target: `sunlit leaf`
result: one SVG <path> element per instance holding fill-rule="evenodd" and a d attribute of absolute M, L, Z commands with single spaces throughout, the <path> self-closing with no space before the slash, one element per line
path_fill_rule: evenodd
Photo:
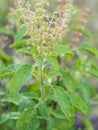
<path fill-rule="evenodd" d="M 21 65 L 11 65 L 7 67 L 6 67 L 0 71 L 0 79 L 3 78 L 10 76 L 11 76 L 19 69 Z"/>
<path fill-rule="evenodd" d="M 19 118 L 20 112 L 12 112 L 8 113 L 7 115 L 7 113 L 2 116 L 0 120 L 0 124 L 1 124 L 7 121 L 8 120 L 17 120 Z"/>
<path fill-rule="evenodd" d="M 60 67 L 59 69 L 59 64 L 56 58 L 51 57 L 47 57 L 49 63 L 54 70 L 59 71 Z"/>
<path fill-rule="evenodd" d="M 73 53 L 70 49 L 70 48 L 65 45 L 58 45 L 57 49 L 55 51 L 57 55 L 63 55 L 68 54 L 73 55 Z"/>
<path fill-rule="evenodd" d="M 25 34 L 26 29 L 27 28 L 23 27 L 19 29 L 16 36 L 15 37 L 14 43 L 15 42 L 20 42 L 23 37 L 24 37 L 24 32 Z"/>
<path fill-rule="evenodd" d="M 9 85 L 10 92 L 13 96 L 14 95 L 19 92 L 19 91 L 24 84 L 31 78 L 32 72 L 32 66 L 30 65 L 22 65 L 19 69 L 15 74 L 13 77 L 10 82 L 10 87 Z"/>
<path fill-rule="evenodd" d="M 80 47 L 80 49 L 84 50 L 95 56 L 98 56 L 98 50 L 92 45 L 88 43 L 83 43 Z"/>
<path fill-rule="evenodd" d="M 69 94 L 67 92 L 66 93 L 62 87 L 56 87 L 54 90 L 54 96 L 53 96 L 55 101 L 56 101 L 61 109 L 61 110 L 64 114 L 66 118 L 67 118 L 70 123 L 73 123 L 74 121 L 74 111 L 73 106 L 70 100 Z"/>

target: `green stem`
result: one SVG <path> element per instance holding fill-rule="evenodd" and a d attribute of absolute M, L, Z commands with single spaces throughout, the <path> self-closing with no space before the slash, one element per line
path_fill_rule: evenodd
<path fill-rule="evenodd" d="M 41 89 L 41 95 L 43 101 L 45 97 L 45 90 L 43 80 L 43 67 L 44 66 L 40 65 L 40 83 L 41 87 L 40 85 Z"/>
<path fill-rule="evenodd" d="M 61 65 L 61 58 L 58 56 L 57 58 L 59 66 Z M 57 84 L 59 87 L 60 80 L 60 76 L 58 76 L 57 79 Z"/>

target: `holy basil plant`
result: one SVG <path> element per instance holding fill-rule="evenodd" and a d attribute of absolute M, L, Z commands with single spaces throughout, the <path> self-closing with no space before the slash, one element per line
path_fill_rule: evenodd
<path fill-rule="evenodd" d="M 73 1 L 66 3 L 63 8 L 59 8 L 53 12 L 48 10 L 49 2 L 46 0 L 37 0 L 34 6 L 32 3 L 19 0 L 17 0 L 15 6 L 14 12 L 14 17 L 17 28 L 17 33 L 14 39 L 14 43 L 9 47 L 16 48 L 18 53 L 24 58 L 27 57 L 27 62 L 23 63 L 21 58 L 21 64 L 13 64 L 0 70 L 0 78 L 3 82 L 5 78 L 7 80 L 6 85 L 7 83 L 6 91 L 0 92 L 1 100 L 1 108 L 2 113 L 0 115 L 0 128 L 9 130 L 58 130 L 64 130 L 73 129 L 73 125 L 78 112 L 82 113 L 86 121 L 91 111 L 91 98 L 96 95 L 94 86 L 89 82 L 92 76 L 98 77 L 98 68 L 95 60 L 98 56 L 98 51 L 90 42 L 86 42 L 77 45 L 73 41 L 73 45 L 69 43 L 71 39 L 71 33 L 69 37 L 67 32 L 76 32 L 80 35 L 84 35 L 89 38 L 89 41 L 93 39 L 91 34 L 88 30 L 81 28 L 73 23 L 68 24 L 74 17 L 76 13 L 80 13 L 80 11 L 73 6 Z M 3 112 L 3 108 L 7 107 L 6 112 Z M 90 124 L 87 129 L 93 129 Z M 91 55 L 95 58 L 90 58 Z"/>

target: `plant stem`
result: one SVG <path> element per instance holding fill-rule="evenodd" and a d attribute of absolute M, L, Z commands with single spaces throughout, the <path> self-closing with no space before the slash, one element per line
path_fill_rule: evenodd
<path fill-rule="evenodd" d="M 44 66 L 40 65 L 40 83 L 41 87 L 40 85 L 41 89 L 41 95 L 43 101 L 45 97 L 45 90 L 43 80 L 43 67 Z"/>
<path fill-rule="evenodd" d="M 61 58 L 58 56 L 57 58 L 59 66 L 61 65 Z M 60 80 L 60 76 L 57 76 L 57 84 L 59 87 Z"/>

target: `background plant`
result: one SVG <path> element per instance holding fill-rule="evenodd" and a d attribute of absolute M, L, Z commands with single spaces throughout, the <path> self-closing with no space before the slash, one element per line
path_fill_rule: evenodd
<path fill-rule="evenodd" d="M 91 84 L 86 81 L 92 76 L 97 76 L 97 66 L 94 60 L 89 59 L 87 52 L 88 52 L 96 58 L 98 54 L 98 50 L 93 46 L 87 42 L 82 44 L 78 46 L 69 43 L 71 39 L 67 39 L 65 36 L 68 29 L 70 29 L 70 32 L 73 31 L 77 32 L 77 36 L 81 34 L 86 36 L 92 39 L 91 33 L 87 30 L 83 28 L 79 28 L 78 24 L 73 24 L 68 27 L 67 25 L 69 22 L 71 13 L 77 15 L 77 8 L 70 12 L 71 7 L 69 2 L 64 9 L 70 11 L 65 14 L 60 15 L 57 10 L 57 14 L 61 17 L 59 18 L 56 14 L 52 14 L 48 15 L 47 11 L 43 8 L 44 4 L 48 4 L 47 1 L 39 1 L 35 7 L 35 13 L 29 8 L 31 8 L 30 4 L 19 3 L 18 10 L 14 16 L 18 16 L 18 21 L 16 21 L 17 26 L 18 24 L 19 29 L 15 37 L 14 44 L 10 47 L 15 47 L 19 48 L 18 52 L 24 54 L 23 57 L 28 57 L 28 64 L 16 65 L 12 65 L 7 67 L 9 68 L 4 68 L 0 73 L 0 78 L 2 79 L 6 77 L 10 78 L 13 75 L 7 88 L 6 94 L 1 102 L 3 107 L 2 108 L 6 106 L 6 103 L 8 103 L 7 108 L 9 105 L 8 112 L 10 109 L 10 113 L 3 114 L 0 122 L 1 124 L 7 121 L 11 119 L 17 120 L 16 126 L 18 130 L 35 129 L 41 130 L 42 129 L 51 129 L 55 130 L 64 129 L 73 129 L 65 126 L 71 126 L 74 122 L 75 113 L 82 112 L 85 116 L 86 124 L 87 122 L 87 115 L 89 115 L 91 107 L 90 104 L 90 100 L 93 95 L 95 95 L 95 91 Z M 62 124 L 61 126 L 56 126 L 59 120 Z M 13 121 L 11 126 L 14 127 L 8 129 L 15 129 Z M 90 124 L 87 129 L 93 129 Z M 64 20 L 64 24 L 61 24 L 60 20 Z M 66 20 L 61 18 L 65 15 Z M 63 31 L 66 27 L 66 32 L 64 33 Z M 1 128 L 6 126 L 3 124 L 3 126 L 1 125 Z M 72 38 L 71 42 L 75 42 Z M 40 10 L 41 11 L 43 15 L 40 14 Z M 86 10 L 87 14 L 89 12 Z M 67 24 L 65 23 L 67 19 Z M 34 29 L 34 31 L 31 30 Z"/>

